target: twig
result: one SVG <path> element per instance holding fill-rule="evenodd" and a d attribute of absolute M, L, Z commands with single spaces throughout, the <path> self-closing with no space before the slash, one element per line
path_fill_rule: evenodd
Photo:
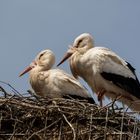
<path fill-rule="evenodd" d="M 6 82 L 2 81 L 0 81 L 2 83 L 9 86 L 12 90 L 12 91 L 22 97 L 23 97 L 13 86 Z"/>
<path fill-rule="evenodd" d="M 12 98 L 7 98 L 9 99 L 3 98 L 5 99 L 0 98 L 0 104 L 10 103 L 13 104 L 20 106 L 31 108 L 36 109 L 45 110 L 45 107 L 41 106 L 37 106 L 37 105 L 27 103 L 19 101 L 14 99 L 10 100 Z"/>
<path fill-rule="evenodd" d="M 46 116 L 45 121 L 45 127 L 46 129 L 47 125 L 48 116 Z M 47 131 L 47 128 L 44 133 L 44 137 L 47 139 L 46 135 Z M 47 112 L 46 114 L 48 114 L 48 109 Z"/>
<path fill-rule="evenodd" d="M 0 88 L 0 89 L 4 94 L 5 99 L 7 96 L 8 95 L 9 95 L 6 91 L 1 85 Z"/>
<path fill-rule="evenodd" d="M 13 95 L 8 98 L 0 98 L 0 102 L 1 104 L 0 103 L 1 106 L 5 104 L 9 101 L 15 96 Z"/>
<path fill-rule="evenodd" d="M 55 101 L 52 103 L 56 104 L 54 105 L 58 107 L 58 110 L 62 115 L 65 120 L 72 130 L 73 134 L 73 140 L 76 140 L 76 134 L 74 129 L 70 122 L 67 120 L 66 116 L 62 113 L 60 109 L 57 105 Z"/>
<path fill-rule="evenodd" d="M 133 130 L 132 136 L 132 140 L 136 137 L 137 132 L 137 128 L 138 129 L 136 124 L 138 123 L 136 119 L 135 120 L 135 124 Z M 140 134 L 139 133 L 139 135 L 140 135 Z"/>
<path fill-rule="evenodd" d="M 10 137 L 9 140 L 13 140 L 12 139 L 16 132 L 16 128 L 17 122 L 15 122 L 13 133 Z"/>
<path fill-rule="evenodd" d="M 124 118 L 125 112 L 123 112 L 121 124 L 121 131 L 120 136 L 120 140 L 122 140 L 123 127 L 124 122 Z"/>
<path fill-rule="evenodd" d="M 113 104 L 114 106 L 114 103 L 120 99 L 121 98 L 123 97 L 121 96 L 119 96 L 111 102 L 107 104 L 107 105 L 102 108 L 104 108 L 108 107 L 108 106 Z"/>
<path fill-rule="evenodd" d="M 62 138 L 62 131 L 63 121 L 61 121 L 59 132 L 58 139 L 59 140 L 63 139 Z"/>
<path fill-rule="evenodd" d="M 91 135 L 92 129 L 90 128 L 92 128 L 93 116 L 93 109 L 90 117 L 90 125 L 89 134 L 89 138 L 87 139 L 91 140 Z"/>
<path fill-rule="evenodd" d="M 54 122 L 47 127 L 44 128 L 36 132 L 34 132 L 30 137 L 29 136 L 27 140 L 30 140 L 33 136 L 38 134 L 44 131 L 52 126 L 57 123 L 62 119 L 60 118 Z"/>
<path fill-rule="evenodd" d="M 104 133 L 104 139 L 106 140 L 107 127 L 108 121 L 108 119 L 109 111 L 107 107 L 106 118 L 105 126 Z"/>

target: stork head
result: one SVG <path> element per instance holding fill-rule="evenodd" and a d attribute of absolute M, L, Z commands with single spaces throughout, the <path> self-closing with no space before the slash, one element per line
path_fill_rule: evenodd
<path fill-rule="evenodd" d="M 92 36 L 88 33 L 84 33 L 80 35 L 74 40 L 74 42 L 72 46 L 78 48 L 85 48 L 89 49 L 93 47 L 93 40 Z"/>
<path fill-rule="evenodd" d="M 85 53 L 85 52 L 93 47 L 94 47 L 94 42 L 92 36 L 88 33 L 84 33 L 80 35 L 74 40 L 74 42 L 72 46 L 67 52 L 64 57 L 57 66 L 59 66 L 60 65 L 77 51 L 79 51 L 81 53 Z"/>
<path fill-rule="evenodd" d="M 31 70 L 35 69 L 36 67 L 38 70 L 39 71 L 43 71 L 51 69 L 55 62 L 55 57 L 52 51 L 50 50 L 44 50 L 42 51 L 38 54 L 33 62 L 18 76 L 21 76 L 30 71 Z"/>
<path fill-rule="evenodd" d="M 47 70 L 51 69 L 55 62 L 55 57 L 54 53 L 50 50 L 44 50 L 40 52 L 37 56 L 35 60 L 38 66 L 42 67 L 42 70 Z"/>

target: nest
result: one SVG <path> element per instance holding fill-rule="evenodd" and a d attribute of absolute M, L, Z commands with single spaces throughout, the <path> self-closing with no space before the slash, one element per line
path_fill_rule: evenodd
<path fill-rule="evenodd" d="M 28 92 L 28 96 L 24 96 L 20 94 L 13 87 L 9 85 L 12 89 L 13 93 L 11 94 L 7 93 L 1 86 L 0 89 L 2 94 L 3 94 L 0 98 L 0 140 L 104 140 L 102 139 L 109 140 L 140 140 L 140 131 L 139 120 L 134 117 L 129 115 L 128 112 L 123 112 L 122 108 L 114 107 L 114 102 L 111 103 L 104 107 L 100 107 L 94 104 L 90 104 L 83 100 L 67 99 L 53 99 L 53 100 L 37 97 L 29 93 Z"/>

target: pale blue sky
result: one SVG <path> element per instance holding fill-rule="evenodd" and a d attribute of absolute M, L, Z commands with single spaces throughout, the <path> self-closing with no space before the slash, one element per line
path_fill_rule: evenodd
<path fill-rule="evenodd" d="M 64 0 L 0 0 L 0 47 L 1 48 L 0 55 L 0 80 L 8 82 L 14 86 L 17 90 L 21 92 L 25 92 L 30 86 L 28 82 L 28 74 L 19 79 L 18 74 L 33 60 L 37 53 L 46 48 L 51 49 L 56 55 L 56 62 L 58 63 L 64 54 L 67 49 L 68 45 L 72 43 L 75 37 L 84 32 L 88 32 L 94 36 L 96 45 L 104 46 L 110 48 L 122 57 L 128 61 L 136 68 L 139 79 L 140 79 L 140 67 L 139 63 L 140 59 L 140 47 L 139 43 L 140 39 L 140 0 L 72 0 L 68 1 Z M 64 69 L 70 73 L 68 63 L 66 63 L 59 67 Z"/>

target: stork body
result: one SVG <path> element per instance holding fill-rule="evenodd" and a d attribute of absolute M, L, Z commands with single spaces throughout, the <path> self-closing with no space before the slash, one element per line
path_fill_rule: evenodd
<path fill-rule="evenodd" d="M 96 93 L 98 97 L 98 100 L 102 102 L 103 95 L 105 95 L 109 98 L 115 99 L 119 96 L 121 96 L 120 100 L 131 108 L 135 110 L 140 111 L 140 85 L 137 77 L 135 73 L 135 69 L 127 62 L 121 58 L 119 56 L 109 49 L 104 47 L 94 47 L 93 38 L 88 34 L 84 33 L 75 39 L 73 45 L 68 51 L 66 55 L 62 61 L 57 65 L 59 65 L 65 61 L 69 56 L 70 58 L 70 66 L 72 73 L 74 77 L 78 78 L 78 76 L 82 77 L 88 84 L 91 87 L 92 91 Z"/>
<path fill-rule="evenodd" d="M 82 99 L 86 99 L 90 102 L 94 103 L 94 101 L 92 97 L 88 93 L 86 89 L 82 86 L 78 80 L 77 80 L 72 76 L 68 74 L 62 70 L 58 69 L 51 69 L 55 62 L 55 57 L 52 51 L 48 50 L 44 50 L 39 53 L 36 58 L 26 70 L 22 73 L 19 75 L 21 76 L 27 72 L 30 71 L 29 77 L 31 85 L 36 94 L 44 97 L 53 98 L 59 98 L 68 96 L 75 97 Z"/>

